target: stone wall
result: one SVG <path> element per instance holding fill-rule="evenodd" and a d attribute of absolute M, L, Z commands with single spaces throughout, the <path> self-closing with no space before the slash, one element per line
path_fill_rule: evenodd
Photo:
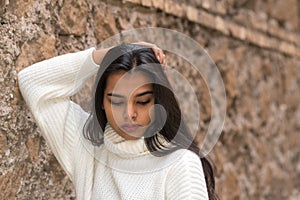
<path fill-rule="evenodd" d="M 61 54 L 78 51 L 96 45 L 105 39 L 124 30 L 140 27 L 165 27 L 185 33 L 201 44 L 209 53 L 221 72 L 227 94 L 227 115 L 223 133 L 210 155 L 216 169 L 217 189 L 220 199 L 288 199 L 292 200 L 300 198 L 300 92 L 300 76 L 299 1 L 291 0 L 246 1 L 224 0 L 218 1 L 146 0 L 110 1 L 104 2 L 88 0 L 76 0 L 36 1 L 0 0 L 0 20 L 1 24 L 0 35 L 0 84 L 1 90 L 0 97 L 0 199 L 75 199 L 75 194 L 70 181 L 60 167 L 44 140 L 18 90 L 17 79 L 18 71 L 35 62 Z M 210 122 L 202 118 L 201 126 L 204 130 Z M 204 99 L 201 106 L 207 109 L 210 105 L 208 101 Z M 179 68 L 177 63 L 169 61 L 175 68 Z M 209 109 L 202 116 L 209 115 Z"/>

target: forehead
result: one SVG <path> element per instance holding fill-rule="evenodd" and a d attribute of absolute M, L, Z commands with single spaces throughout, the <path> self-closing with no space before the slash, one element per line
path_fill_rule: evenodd
<path fill-rule="evenodd" d="M 152 84 L 150 78 L 140 71 L 128 72 L 122 70 L 115 73 L 110 74 L 107 79 L 105 91 L 108 93 L 112 92 L 124 95 L 127 95 L 133 92 L 137 92 L 147 90 L 152 90 Z"/>

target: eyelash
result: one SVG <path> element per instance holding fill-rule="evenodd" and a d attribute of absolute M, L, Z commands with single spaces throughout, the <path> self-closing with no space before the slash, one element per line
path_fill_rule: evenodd
<path fill-rule="evenodd" d="M 149 100 L 143 101 L 138 101 L 137 103 L 143 106 L 148 104 L 149 102 L 150 104 L 150 98 Z M 111 104 L 116 106 L 120 106 L 125 102 L 116 102 L 110 101 Z"/>
<path fill-rule="evenodd" d="M 115 102 L 111 101 L 110 103 L 113 105 L 119 106 L 123 104 L 123 102 Z"/>
<path fill-rule="evenodd" d="M 138 101 L 137 103 L 141 105 L 148 105 L 146 104 L 150 103 L 150 98 L 149 100 L 143 101 Z"/>

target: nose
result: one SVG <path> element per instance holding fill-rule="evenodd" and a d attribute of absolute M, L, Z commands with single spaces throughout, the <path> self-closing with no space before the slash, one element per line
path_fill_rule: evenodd
<path fill-rule="evenodd" d="M 137 112 L 135 107 L 133 103 L 129 103 L 128 102 L 127 107 L 124 112 L 125 118 L 127 118 L 134 121 L 135 119 L 136 121 L 137 116 Z"/>

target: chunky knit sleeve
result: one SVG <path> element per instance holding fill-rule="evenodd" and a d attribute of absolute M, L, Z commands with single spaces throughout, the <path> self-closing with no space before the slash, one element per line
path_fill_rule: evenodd
<path fill-rule="evenodd" d="M 184 199 L 187 200 L 208 200 L 208 194 L 204 174 L 201 162 L 198 156 L 194 153 L 188 150 L 181 150 L 181 154 L 178 161 L 176 163 L 172 168 L 167 176 L 166 185 L 166 193 L 167 199 L 174 200 L 180 200 Z"/>
<path fill-rule="evenodd" d="M 80 138 L 82 134 L 82 127 L 87 116 L 80 106 L 71 101 L 69 97 L 75 94 L 84 85 L 85 81 L 97 71 L 98 65 L 94 63 L 92 56 L 93 48 L 80 52 L 67 54 L 56 57 L 34 64 L 22 70 L 18 75 L 19 87 L 24 99 L 29 107 L 43 135 L 59 162 L 71 179 L 73 179 L 74 155 L 80 143 Z"/>

